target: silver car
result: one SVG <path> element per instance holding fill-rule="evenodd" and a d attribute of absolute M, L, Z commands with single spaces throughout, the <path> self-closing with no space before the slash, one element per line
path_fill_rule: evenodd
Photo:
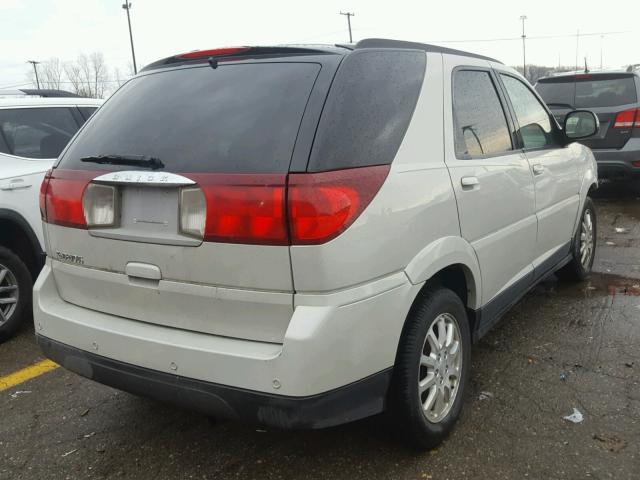
<path fill-rule="evenodd" d="M 593 113 L 579 110 L 568 115 L 569 132 L 560 128 L 538 96 L 514 70 L 490 58 L 428 45 L 370 38 L 354 45 L 317 47 L 248 47 L 189 52 L 152 63 L 114 94 L 79 133 L 44 181 L 42 199 L 48 258 L 34 290 L 34 313 L 37 338 L 46 355 L 74 372 L 120 389 L 179 404 L 215 416 L 234 417 L 281 428 L 323 428 L 391 410 L 406 440 L 421 448 L 436 446 L 451 430 L 459 414 L 470 373 L 471 345 L 535 284 L 553 272 L 580 280 L 590 272 L 595 246 L 596 216 L 589 194 L 598 184 L 592 151 L 572 140 L 598 130 Z"/>

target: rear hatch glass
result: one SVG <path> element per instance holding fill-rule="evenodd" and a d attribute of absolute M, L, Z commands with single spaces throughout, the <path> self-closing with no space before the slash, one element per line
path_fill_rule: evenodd
<path fill-rule="evenodd" d="M 91 119 L 91 128 L 84 129 L 58 165 L 66 169 L 119 170 L 123 167 L 93 164 L 80 161 L 84 157 L 104 154 L 115 155 L 145 155 L 159 158 L 169 172 L 270 173 L 287 172 L 301 118 L 314 81 L 320 69 L 320 65 L 308 63 L 258 63 L 254 64 L 222 64 L 215 70 L 208 66 L 157 72 L 133 79 L 121 88 Z"/>
<path fill-rule="evenodd" d="M 630 130 L 611 128 L 618 113 L 633 106 L 638 102 L 635 78 L 633 74 L 619 73 L 611 74 L 583 74 L 543 79 L 537 83 L 536 89 L 561 123 L 568 112 L 574 109 L 584 108 L 592 110 L 598 115 L 600 122 L 600 130 L 596 135 L 581 142 L 593 148 L 622 148 L 632 134 Z"/>
<path fill-rule="evenodd" d="M 110 172 L 135 171 L 131 182 L 117 185 L 119 221 L 105 228 L 70 228 L 52 223 L 46 224 L 57 287 L 63 299 L 73 304 L 127 318 L 187 330 L 259 341 L 281 342 L 293 311 L 293 289 L 288 246 L 210 241 L 182 236 L 178 226 L 182 186 L 149 184 L 136 180 L 154 174 L 175 174 L 193 179 L 206 178 L 224 182 L 245 179 L 253 195 L 270 188 L 277 193 L 277 184 L 286 178 L 303 113 L 321 65 L 301 62 L 220 63 L 216 69 L 204 66 L 155 71 L 133 79 L 121 88 L 91 118 L 62 157 L 51 179 L 102 176 Z M 156 172 L 129 166 L 98 163 L 81 159 L 103 155 L 140 156 L 160 159 L 164 167 Z M 230 211 L 224 225 L 234 228 L 235 212 Z"/>

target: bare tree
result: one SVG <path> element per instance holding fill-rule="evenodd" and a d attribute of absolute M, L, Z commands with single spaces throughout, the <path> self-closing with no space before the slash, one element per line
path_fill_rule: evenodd
<path fill-rule="evenodd" d="M 41 88 L 52 89 L 59 89 L 62 87 L 63 79 L 63 67 L 59 58 L 53 57 L 38 64 L 38 75 Z M 29 80 L 35 87 L 36 83 L 35 75 L 33 69 L 29 69 L 27 72 L 27 76 Z"/>
<path fill-rule="evenodd" d="M 105 62 L 103 54 L 99 52 L 95 52 L 89 55 L 85 54 L 80 54 L 75 62 L 67 62 L 64 67 L 65 74 L 74 92 L 80 95 L 95 98 L 102 98 L 107 90 L 107 86 L 109 82 L 109 77 L 108 68 Z"/>

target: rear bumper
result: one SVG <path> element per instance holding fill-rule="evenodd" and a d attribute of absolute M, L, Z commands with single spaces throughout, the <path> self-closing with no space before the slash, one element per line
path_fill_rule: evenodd
<path fill-rule="evenodd" d="M 421 285 L 411 285 L 403 271 L 350 289 L 328 294 L 297 294 L 295 308 L 282 344 L 225 337 L 174 328 L 103 313 L 66 302 L 61 298 L 48 260 L 34 287 L 34 319 L 36 332 L 45 354 L 70 369 L 95 380 L 125 390 L 192 407 L 209 414 L 242 418 L 282 427 L 320 428 L 376 414 L 384 410 L 389 372 L 395 361 L 396 351 L 406 314 Z"/>
<path fill-rule="evenodd" d="M 597 149 L 593 150 L 598 166 L 598 172 L 599 178 L 625 178 L 640 177 L 640 168 L 633 166 L 632 162 L 640 161 L 640 138 L 631 138 L 622 149 Z"/>
<path fill-rule="evenodd" d="M 387 392 L 391 377 L 391 368 L 349 385 L 322 394 L 303 397 L 288 397 L 241 389 L 196 380 L 152 370 L 99 356 L 37 335 L 38 342 L 45 355 L 67 369 L 87 378 L 137 395 L 158 399 L 215 417 L 239 419 L 279 428 L 296 429 L 307 429 L 322 428 L 349 422 L 381 412 L 384 408 Z"/>

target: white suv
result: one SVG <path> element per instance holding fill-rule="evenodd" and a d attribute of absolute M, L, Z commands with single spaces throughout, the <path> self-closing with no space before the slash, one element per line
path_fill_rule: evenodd
<path fill-rule="evenodd" d="M 38 192 L 46 171 L 51 168 L 56 158 L 74 134 L 102 101 L 78 97 L 64 92 L 48 90 L 28 90 L 24 91 L 0 91 L 0 341 L 7 339 L 23 321 L 31 315 L 31 292 L 33 283 L 44 262 L 44 248 L 41 217 L 38 207 Z M 69 99 L 58 95 L 72 95 Z"/>
<path fill-rule="evenodd" d="M 595 238 L 595 212 L 588 193 L 598 184 L 591 150 L 572 140 L 597 129 L 597 119 L 587 110 L 571 113 L 562 131 L 529 84 L 511 69 L 489 58 L 428 45 L 372 38 L 353 45 L 330 47 L 249 47 L 192 52 L 164 59 L 147 67 L 108 100 L 66 150 L 42 187 L 48 259 L 35 287 L 34 312 L 37 338 L 46 355 L 74 372 L 124 390 L 184 405 L 214 416 L 236 417 L 283 428 L 322 428 L 392 410 L 405 437 L 421 448 L 437 445 L 458 418 L 469 373 L 472 344 L 538 281 L 562 267 L 561 273 L 581 279 L 591 270 Z"/>

